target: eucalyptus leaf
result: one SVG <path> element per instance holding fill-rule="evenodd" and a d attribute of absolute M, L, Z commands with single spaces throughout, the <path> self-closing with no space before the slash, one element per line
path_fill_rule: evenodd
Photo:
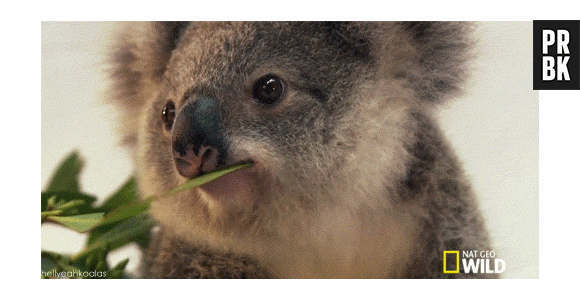
<path fill-rule="evenodd" d="M 84 165 L 84 161 L 80 156 L 77 151 L 74 151 L 62 161 L 57 169 L 53 174 L 50 181 L 45 190 L 47 192 L 57 192 L 61 191 L 76 192 L 80 192 L 79 176 L 82 169 Z"/>
<path fill-rule="evenodd" d="M 107 225 L 132 217 L 136 216 L 148 211 L 150 207 L 149 202 L 136 202 L 123 206 L 122 206 L 109 212 L 102 220 L 94 225 L 94 227 Z"/>
<path fill-rule="evenodd" d="M 69 228 L 79 232 L 85 232 L 91 228 L 102 219 L 104 213 L 90 213 L 92 214 L 87 214 L 72 216 L 48 216 L 48 220 L 59 223 Z"/>
<path fill-rule="evenodd" d="M 51 216 L 58 216 L 62 214 L 62 211 L 58 210 L 51 210 L 53 211 L 49 211 L 41 212 L 41 217 L 42 221 L 45 221 L 45 219 Z"/>
<path fill-rule="evenodd" d="M 130 177 L 113 195 L 106 199 L 99 209 L 103 211 L 108 212 L 115 209 L 120 207 L 126 205 L 139 201 L 137 191 L 137 186 L 135 177 Z"/>
<path fill-rule="evenodd" d="M 241 163 L 243 164 L 236 165 L 223 169 L 211 172 L 198 177 L 192 179 L 186 182 L 182 185 L 178 187 L 171 190 L 161 196 L 171 195 L 184 190 L 192 189 L 214 180 L 227 174 L 238 170 L 243 168 L 250 167 L 253 163 Z"/>
<path fill-rule="evenodd" d="M 127 265 L 129 261 L 129 259 L 128 258 L 121 261 L 110 270 L 114 271 L 119 270 L 121 271 L 125 271 L 124 270 Z"/>
<path fill-rule="evenodd" d="M 42 250 L 41 253 L 41 262 L 42 278 L 58 278 L 62 275 L 57 275 L 57 272 L 77 271 L 77 275 L 83 266 L 74 263 L 69 255 L 62 254 L 50 251 Z"/>
<path fill-rule="evenodd" d="M 58 205 L 62 205 L 69 202 L 78 200 L 82 200 L 84 203 L 75 207 L 75 214 L 84 214 L 98 212 L 102 211 L 98 208 L 93 208 L 92 204 L 96 201 L 96 197 L 86 194 L 78 192 L 68 192 L 45 192 L 41 193 L 41 210 L 42 212 L 51 210 L 48 204 L 49 199 L 53 198 L 52 202 L 52 209 L 55 209 L 56 205 L 55 203 L 64 202 Z M 69 215 L 71 212 L 64 212 L 63 215 Z"/>
<path fill-rule="evenodd" d="M 107 214 L 101 222 L 94 226 L 101 226 L 106 225 L 128 218 L 138 215 L 149 210 L 151 202 L 161 197 L 172 195 L 181 191 L 195 188 L 232 172 L 251 166 L 251 163 L 245 163 L 208 173 L 196 178 L 190 180 L 178 187 L 173 189 L 166 193 L 159 196 L 152 196 L 142 201 L 130 203 L 112 210 Z M 114 200 L 116 196 L 124 194 L 130 194 L 130 191 L 134 191 L 134 181 L 129 180 L 120 191 L 115 194 L 110 203 L 125 203 L 130 201 L 130 199 L 122 199 Z"/>
<path fill-rule="evenodd" d="M 129 259 L 125 259 L 117 264 L 115 267 L 111 268 L 110 272 L 111 274 L 109 277 L 109 278 L 114 279 L 123 278 L 127 278 L 125 275 L 125 268 L 128 263 Z"/>
<path fill-rule="evenodd" d="M 72 200 L 67 202 L 63 202 L 60 204 L 55 206 L 55 210 L 67 211 L 71 211 L 72 209 L 77 208 L 84 205 L 85 204 L 84 200 L 77 199 L 79 200 Z"/>
<path fill-rule="evenodd" d="M 90 232 L 84 249 L 72 257 L 50 252 L 42 251 L 42 269 L 79 270 L 109 269 L 105 264 L 108 252 L 132 242 L 136 242 L 141 246 L 145 246 L 149 243 L 150 233 L 155 223 L 148 213 L 151 203 L 161 197 L 169 196 L 182 191 L 195 188 L 232 172 L 251 166 L 251 163 L 245 163 L 208 173 L 188 181 L 184 184 L 163 194 L 149 197 L 140 202 L 137 190 L 136 181 L 134 177 L 129 178 L 122 186 L 99 207 L 92 207 L 97 198 L 80 192 L 79 176 L 84 163 L 77 152 L 72 152 L 61 164 L 55 172 L 45 191 L 41 195 L 41 206 L 43 219 L 58 223 L 79 232 Z M 128 259 L 122 261 L 110 270 L 111 275 L 106 277 L 113 278 L 126 277 L 124 272 Z"/>
<path fill-rule="evenodd" d="M 76 260 L 85 256 L 95 250 L 109 245 L 110 249 L 114 249 L 118 247 L 132 241 L 145 233 L 149 234 L 149 231 L 155 224 L 151 218 L 146 218 L 132 217 L 117 224 L 112 228 L 91 241 L 81 252 L 76 254 L 72 259 Z"/>
<path fill-rule="evenodd" d="M 87 241 L 87 246 L 91 246 L 94 242 L 99 240 L 101 236 L 111 231 L 116 230 L 115 228 L 121 226 L 123 228 L 125 220 L 130 220 L 129 222 L 134 226 L 140 226 L 141 223 L 152 224 L 149 219 L 149 215 L 146 213 L 142 213 L 142 214 L 135 216 L 119 221 L 113 223 L 105 224 L 98 224 L 89 231 L 89 235 Z M 128 240 L 118 241 L 111 241 L 114 248 L 121 247 L 130 242 L 135 242 L 143 247 L 147 245 L 149 241 L 149 237 L 150 233 L 148 229 L 151 228 L 146 228 L 141 235 L 137 235 Z"/>
<path fill-rule="evenodd" d="M 48 255 L 41 254 L 41 271 L 46 272 L 47 272 L 57 267 L 56 260 L 55 262 L 54 258 Z"/>

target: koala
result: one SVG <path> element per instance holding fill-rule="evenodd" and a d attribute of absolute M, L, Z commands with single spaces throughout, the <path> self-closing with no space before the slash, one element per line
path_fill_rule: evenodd
<path fill-rule="evenodd" d="M 439 106 L 458 94 L 469 69 L 472 23 L 451 22 L 154 22 L 123 24 L 111 54 L 112 97 L 121 114 L 120 133 L 134 157 L 140 194 L 144 197 L 161 194 L 203 174 L 247 161 L 253 164 L 196 188 L 154 201 L 150 212 L 158 224 L 142 264 L 143 277 L 155 278 L 494 278 L 496 274 L 466 274 L 461 266 L 458 274 L 443 273 L 444 250 L 491 250 L 489 238 L 473 191 L 457 158 L 437 124 L 435 113 Z"/>

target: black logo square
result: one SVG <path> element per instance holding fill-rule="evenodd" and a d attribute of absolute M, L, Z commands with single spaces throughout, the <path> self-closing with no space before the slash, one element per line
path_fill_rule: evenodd
<path fill-rule="evenodd" d="M 533 22 L 533 90 L 580 90 L 580 21 L 557 20 L 551 21 L 534 21 Z"/>

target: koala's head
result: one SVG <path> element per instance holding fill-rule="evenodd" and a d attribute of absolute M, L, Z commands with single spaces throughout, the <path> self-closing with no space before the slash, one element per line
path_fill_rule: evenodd
<path fill-rule="evenodd" d="M 163 193 L 190 179 L 219 168 L 249 161 L 253 166 L 230 174 L 196 189 L 154 202 L 153 213 L 160 222 L 184 235 L 201 236 L 210 232 L 272 236 L 291 227 L 314 223 L 330 206 L 348 214 L 362 207 L 388 209 L 398 184 L 408 174 L 408 146 L 415 141 L 413 112 L 427 112 L 456 90 L 463 75 L 468 26 L 458 23 L 401 22 L 397 23 L 260 22 L 250 23 L 173 23 L 131 24 L 124 32 L 114 54 L 115 97 L 123 106 L 125 123 L 122 127 L 126 142 L 135 148 L 140 188 L 144 196 Z"/>

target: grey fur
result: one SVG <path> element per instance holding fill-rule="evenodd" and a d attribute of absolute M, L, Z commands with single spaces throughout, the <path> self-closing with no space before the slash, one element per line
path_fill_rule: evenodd
<path fill-rule="evenodd" d="M 152 210 L 160 228 L 144 262 L 144 277 L 224 278 L 321 277 L 485 278 L 494 274 L 444 274 L 442 257 L 444 250 L 491 250 L 490 244 L 478 205 L 457 159 L 438 128 L 431 113 L 437 105 L 457 94 L 466 75 L 470 44 L 469 35 L 471 24 L 455 22 L 313 22 L 191 23 L 127 23 L 112 53 L 113 96 L 124 114 L 121 132 L 135 155 L 142 195 L 159 194 L 185 181 L 176 170 L 171 151 L 171 132 L 165 131 L 160 113 L 167 100 L 173 100 L 179 109 L 200 96 L 210 96 L 220 103 L 224 131 L 232 145 L 227 164 L 251 157 L 260 168 L 256 180 L 230 202 L 212 198 L 202 191 L 187 192 L 155 203 Z M 273 107 L 258 106 L 248 95 L 248 86 L 262 75 L 274 73 L 290 82 L 287 99 Z"/>

